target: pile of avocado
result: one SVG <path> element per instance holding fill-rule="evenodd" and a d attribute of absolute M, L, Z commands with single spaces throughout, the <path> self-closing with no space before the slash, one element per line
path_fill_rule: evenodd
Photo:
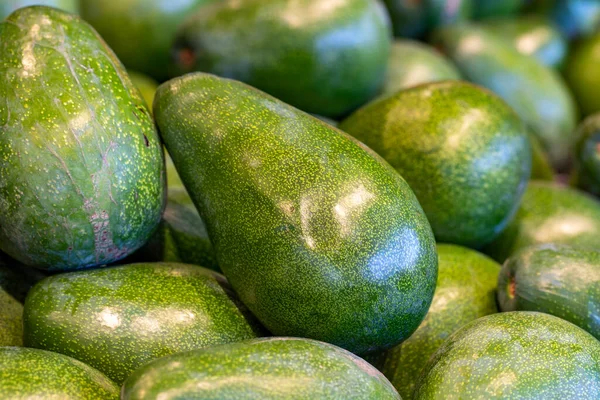
<path fill-rule="evenodd" d="M 600 395 L 600 6 L 599 0 L 0 0 L 0 399 L 247 400 L 362 399 L 599 399 Z"/>

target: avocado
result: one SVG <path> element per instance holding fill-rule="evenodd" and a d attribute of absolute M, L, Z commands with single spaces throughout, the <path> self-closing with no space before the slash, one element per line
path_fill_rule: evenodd
<path fill-rule="evenodd" d="M 346 114 L 365 103 L 378 93 L 383 83 L 391 40 L 389 21 L 384 9 L 376 0 L 299 0 L 291 2 L 287 0 L 220 0 L 200 9 L 186 20 L 178 32 L 174 52 L 181 72 L 202 71 L 245 82 L 307 112 L 333 118 Z"/>
<path fill-rule="evenodd" d="M 568 165 L 570 152 L 576 138 L 572 135 L 576 124 L 576 106 L 568 89 L 557 72 L 545 66 L 534 58 L 520 53 L 502 37 L 493 33 L 481 26 L 474 24 L 446 27 L 437 32 L 434 42 L 454 61 L 465 78 L 475 83 L 488 88 L 504 99 L 534 131 L 547 152 L 553 165 L 562 170 Z"/>
<path fill-rule="evenodd" d="M 581 41 L 577 44 L 569 55 L 566 65 L 564 74 L 569 85 L 584 115 L 590 115 L 600 111 L 600 99 L 597 88 L 600 87 L 600 32 L 595 35 Z"/>
<path fill-rule="evenodd" d="M 4 399 L 50 399 L 73 400 L 119 400 L 119 389 L 117 385 L 100 372 L 79 361 L 63 355 L 43 350 L 17 347 L 0 347 L 0 396 Z"/>
<path fill-rule="evenodd" d="M 2 0 L 0 3 L 0 21 L 3 20 L 13 12 L 20 8 L 22 8 L 34 5 L 43 5 L 61 9 L 67 12 L 74 13 L 78 13 L 78 0 Z"/>
<path fill-rule="evenodd" d="M 298 400 L 305 399 L 335 400 L 339 399 L 352 400 L 375 399 L 379 400 L 400 399 L 400 397 L 386 378 L 367 362 L 344 350 L 329 344 L 307 339 L 274 337 L 261 339 L 256 339 L 172 355 L 152 362 L 135 371 L 126 381 L 122 391 L 122 400 L 147 399 L 216 399 L 225 400 L 258 399 Z"/>
<path fill-rule="evenodd" d="M 474 18 L 480 19 L 492 17 L 509 16 L 513 16 L 518 13 L 525 4 L 527 0 L 504 0 L 500 1 L 496 0 L 474 0 Z"/>
<path fill-rule="evenodd" d="M 388 9 L 392 22 L 395 36 L 414 38 L 422 38 L 438 26 L 463 22 L 467 20 L 472 16 L 476 2 L 481 0 L 421 0 L 417 1 L 411 0 L 383 0 Z"/>
<path fill-rule="evenodd" d="M 390 57 L 388 63 L 387 75 L 382 93 L 385 95 L 393 94 L 401 90 L 419 85 L 425 83 L 447 80 L 456 80 L 460 79 L 460 75 L 458 71 L 451 61 L 427 44 L 407 39 L 396 39 L 392 44 Z"/>
<path fill-rule="evenodd" d="M 511 43 L 521 54 L 530 55 L 534 57 L 543 64 L 549 67 L 557 68 L 561 68 L 565 61 L 568 50 L 568 42 L 566 38 L 558 29 L 549 18 L 537 15 L 526 15 L 518 17 L 495 18 L 484 21 L 483 26 L 488 30 Z"/>
<path fill-rule="evenodd" d="M 146 75 L 133 71 L 128 71 L 129 76 L 131 80 L 135 87 L 139 90 L 141 95 L 149 109 L 150 113 L 152 111 L 152 107 L 153 101 L 158 84 L 154 79 Z"/>
<path fill-rule="evenodd" d="M 554 171 L 548 159 L 548 156 L 536 135 L 529 129 L 529 136 L 532 153 L 532 157 L 531 180 L 541 180 L 554 181 Z"/>
<path fill-rule="evenodd" d="M 171 54 L 171 47 L 175 37 L 177 29 L 187 15 L 214 0 L 101 0 L 79 0 L 82 17 L 92 25 L 106 41 L 126 67 L 150 76 L 159 81 L 164 81 L 176 72 Z"/>
<path fill-rule="evenodd" d="M 501 263 L 521 249 L 533 245 L 548 243 L 553 243 L 569 245 L 574 247 L 600 250 L 600 202 L 583 192 L 551 182 L 531 181 L 522 199 L 520 207 L 514 219 L 495 241 L 486 246 L 485 252 Z"/>
<path fill-rule="evenodd" d="M 592 399 L 600 397 L 600 344 L 593 336 L 571 323 L 547 314 L 521 311 L 495 314 L 483 317 L 468 324 L 452 335 L 439 349 L 430 360 L 416 390 L 414 400 L 445 399 Z"/>
<path fill-rule="evenodd" d="M 580 188 L 600 197 L 600 112 L 585 119 L 579 126 L 576 134 L 579 139 L 576 147 L 575 156 L 575 167 L 573 173 L 573 183 Z"/>
<path fill-rule="evenodd" d="M 480 317 L 497 312 L 496 297 L 497 276 L 500 270 L 500 265 L 486 256 L 473 250 L 454 245 L 438 244 L 438 277 L 436 289 L 432 304 L 426 317 L 414 334 L 400 345 L 386 352 L 382 370 L 404 399 L 412 399 L 413 392 L 421 372 L 430 357 L 452 333 L 467 323 Z"/>
<path fill-rule="evenodd" d="M 525 248 L 509 259 L 503 266 L 498 279 L 498 303 L 502 311 L 537 311 L 547 313 L 569 321 L 592 334 L 596 339 L 600 338 L 600 252 L 573 248 L 565 245 L 544 244 Z"/>
<path fill-rule="evenodd" d="M 261 332 L 259 326 L 239 301 L 222 275 L 202 267 L 173 263 L 141 263 L 117 267 L 67 273 L 48 277 L 34 286 L 27 296 L 24 309 L 24 341 L 26 346 L 58 352 L 78 359 L 98 369 L 116 382 L 121 383 L 135 369 L 148 361 L 173 353 L 257 337 Z"/>
<path fill-rule="evenodd" d="M 432 299 L 437 275 L 437 256 L 431 228 L 412 190 L 397 172 L 371 150 L 343 132 L 256 89 L 239 82 L 197 72 L 174 79 L 160 86 L 154 104 L 154 113 L 161 135 L 186 187 L 206 224 L 220 267 L 241 299 L 270 332 L 276 335 L 306 337 L 332 343 L 356 353 L 366 353 L 395 345 L 409 336 L 423 319 Z"/>
<path fill-rule="evenodd" d="M 414 191 L 430 222 L 437 241 L 457 244 L 477 248 L 493 240 L 508 223 L 516 211 L 530 175 L 531 161 L 531 150 L 526 128 L 517 115 L 502 99 L 485 89 L 464 81 L 448 81 L 421 85 L 370 103 L 357 111 L 341 123 L 340 128 L 364 143 L 384 158 L 403 176 Z"/>
<path fill-rule="evenodd" d="M 31 286 L 31 282 L 26 277 L 13 267 L 5 264 L 4 260 L 0 257 L 0 346 L 22 346 L 23 338 L 22 320 L 23 308 L 23 304 L 25 297 Z M 0 398 L 2 394 L 0 391 Z"/>

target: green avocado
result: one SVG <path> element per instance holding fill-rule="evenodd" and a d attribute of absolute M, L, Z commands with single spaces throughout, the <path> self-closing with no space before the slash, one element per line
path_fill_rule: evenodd
<path fill-rule="evenodd" d="M 548 159 L 548 156 L 536 135 L 529 130 L 529 136 L 532 154 L 531 180 L 541 180 L 554 181 L 554 171 Z"/>
<path fill-rule="evenodd" d="M 569 85 L 584 115 L 589 115 L 600 111 L 600 97 L 597 90 L 600 86 L 600 32 L 595 35 L 583 40 L 577 44 L 569 55 L 564 74 Z"/>
<path fill-rule="evenodd" d="M 145 102 L 148 107 L 150 112 L 152 111 L 152 106 L 155 94 L 158 84 L 154 79 L 146 75 L 136 72 L 132 71 L 128 71 L 129 76 L 131 80 L 135 87 L 137 87 Z"/>
<path fill-rule="evenodd" d="M 421 84 L 446 80 L 456 80 L 460 79 L 460 75 L 458 71 L 451 61 L 427 44 L 407 39 L 398 39 L 393 42 L 388 66 L 387 75 L 382 93 L 385 95 L 393 94 L 401 90 L 416 86 Z"/>
<path fill-rule="evenodd" d="M 265 326 L 275 335 L 306 337 L 333 343 L 356 353 L 365 353 L 392 346 L 407 338 L 423 319 L 432 299 L 437 275 L 437 259 L 434 238 L 429 224 L 413 192 L 400 175 L 370 149 L 341 131 L 243 83 L 197 72 L 160 85 L 154 104 L 154 114 L 163 139 L 182 179 L 207 226 L 221 268 L 240 298 Z"/>
<path fill-rule="evenodd" d="M 53 351 L 76 358 L 96 368 L 118 383 L 122 383 L 131 372 L 146 362 L 169 354 L 258 337 L 260 329 L 232 291 L 224 277 L 216 272 L 196 266 L 173 263 L 141 263 L 117 267 L 61 274 L 46 278 L 31 289 L 25 302 L 24 313 L 24 342 L 26 346 Z"/>
<path fill-rule="evenodd" d="M 43 5 L 61 9 L 67 12 L 74 13 L 78 13 L 78 0 L 2 0 L 0 3 L 0 20 L 4 19 L 17 9 L 35 5 Z"/>
<path fill-rule="evenodd" d="M 498 301 L 501 311 L 536 311 L 548 313 L 573 323 L 592 334 L 596 339 L 600 338 L 600 252 L 573 248 L 562 245 L 546 244 L 526 248 L 509 259 L 503 266 L 498 279 Z"/>
<path fill-rule="evenodd" d="M 479 0 L 384 0 L 390 14 L 394 30 L 394 36 L 416 38 L 421 38 L 437 27 L 449 24 L 459 23 L 467 20 L 472 16 L 475 5 Z"/>
<path fill-rule="evenodd" d="M 268 0 L 220 0 L 203 8 L 188 18 L 179 30 L 174 49 L 181 72 L 202 71 L 245 82 L 307 112 L 333 118 L 346 114 L 369 100 L 380 91 L 385 73 L 391 39 L 388 17 L 380 3 L 372 0 Z"/>
<path fill-rule="evenodd" d="M 518 13 L 528 0 L 474 0 L 474 17 L 479 19 L 491 17 L 508 16 L 513 16 Z"/>
<path fill-rule="evenodd" d="M 464 81 L 447 81 L 422 85 L 373 102 L 358 110 L 340 124 L 340 128 L 360 140 L 387 160 L 406 180 L 415 193 L 429 220 L 437 240 L 477 248 L 493 240 L 508 223 L 516 211 L 530 175 L 531 161 L 531 150 L 526 128 L 517 115 L 502 99 L 487 90 Z"/>
<path fill-rule="evenodd" d="M 0 249 L 24 264 L 48 270 L 70 270 L 108 264 L 131 254 L 146 242 L 159 222 L 164 204 L 164 164 L 162 147 L 152 119 L 142 99 L 113 53 L 92 28 L 78 17 L 49 7 L 35 6 L 18 10 L 0 25 L 0 96 L 7 105 L 0 110 Z"/>
<path fill-rule="evenodd" d="M 600 250 L 600 202 L 584 193 L 577 190 L 554 183 L 548 182 L 533 181 L 529 185 L 524 195 L 518 212 L 513 220 L 497 239 L 485 247 L 485 252 L 498 261 L 503 262 L 522 248 L 534 245 L 548 243 L 558 243 L 580 248 L 596 249 Z"/>
<path fill-rule="evenodd" d="M 436 289 L 432 304 L 426 317 L 417 330 L 409 339 L 387 352 L 383 366 L 380 370 L 385 374 L 404 399 L 412 399 L 413 392 L 419 377 L 429 358 L 453 332 L 475 319 L 497 312 L 496 297 L 497 276 L 500 270 L 500 265 L 486 256 L 473 250 L 454 245 L 438 244 L 438 261 L 439 269 Z"/>
<path fill-rule="evenodd" d="M 298 400 L 309 399 L 330 400 L 401 399 L 393 387 L 382 374 L 362 359 L 344 350 L 329 344 L 307 339 L 273 337 L 217 346 L 202 350 L 177 354 L 154 361 L 137 370 L 126 380 L 122 392 L 122 400 L 160 399 L 165 400 L 184 399 L 255 400 Z"/>
<path fill-rule="evenodd" d="M 560 68 L 564 64 L 568 50 L 568 42 L 566 38 L 554 25 L 550 19 L 536 15 L 525 15 L 520 17 L 504 18 L 498 18 L 487 20 L 482 24 L 485 28 L 512 44 L 521 54 L 530 55 L 534 57 L 543 64 L 549 67 Z"/>
<path fill-rule="evenodd" d="M 521 311 L 493 314 L 473 321 L 456 332 L 444 343 L 430 360 L 420 380 L 414 400 L 449 399 L 595 399 L 600 397 L 600 343 L 591 335 L 573 324 L 548 314 Z"/>
<path fill-rule="evenodd" d="M 21 346 L 23 341 L 23 331 L 22 324 L 23 304 L 25 297 L 31 286 L 31 282 L 26 277 L 13 267 L 5 264 L 4 260 L 0 259 L 0 346 Z M 2 394 L 0 391 L 0 398 Z"/>
<path fill-rule="evenodd" d="M 0 347 L 0 398 L 5 399 L 34 399 L 87 400 L 119 400 L 119 387 L 113 382 L 100 372 L 81 362 L 60 354 L 42 350 L 18 347 Z"/>
<path fill-rule="evenodd" d="M 502 37 L 493 33 L 481 26 L 464 24 L 465 25 L 447 27 L 437 32 L 434 42 L 455 62 L 464 77 L 495 92 L 507 102 L 534 131 L 549 154 L 552 164 L 558 168 L 564 168 L 568 163 L 570 152 L 576 138 L 572 135 L 576 124 L 576 109 L 574 101 L 567 87 L 557 72 L 545 66 L 533 57 L 522 54 Z"/>
<path fill-rule="evenodd" d="M 215 0 L 79 0 L 82 17 L 92 25 L 106 41 L 126 67 L 144 73 L 160 81 L 167 79 L 176 72 L 171 54 L 171 47 L 175 37 L 177 29 L 188 14 Z"/>
<path fill-rule="evenodd" d="M 573 173 L 573 183 L 580 188 L 600 197 L 600 112 L 585 119 L 578 128 L 577 135 L 579 138 L 576 148 L 575 155 L 575 167 Z"/>

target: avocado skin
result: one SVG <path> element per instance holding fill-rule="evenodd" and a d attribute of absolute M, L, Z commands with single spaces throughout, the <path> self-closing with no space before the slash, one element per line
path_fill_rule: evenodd
<path fill-rule="evenodd" d="M 600 252 L 572 248 L 568 246 L 546 244 L 526 248 L 509 259 L 503 266 L 498 278 L 498 302 L 502 311 L 538 311 L 553 315 L 568 321 L 591 333 L 595 338 L 600 338 Z"/>
<path fill-rule="evenodd" d="M 556 71 L 545 66 L 534 58 L 520 53 L 503 38 L 476 24 L 465 24 L 458 26 L 450 26 L 439 30 L 435 36 L 434 43 L 453 60 L 465 78 L 475 83 L 488 88 L 504 99 L 534 131 L 549 155 L 551 162 L 556 168 L 563 169 L 568 164 L 570 152 L 576 138 L 572 135 L 576 124 L 576 105 L 566 85 Z"/>
<path fill-rule="evenodd" d="M 405 339 L 418 327 L 432 300 L 437 273 L 437 259 L 433 234 L 419 203 L 406 182 L 374 152 L 341 131 L 243 83 L 199 73 L 174 79 L 159 87 L 154 105 L 154 113 L 162 136 L 184 183 L 207 226 L 221 268 L 240 298 L 265 326 L 274 335 L 307 337 L 332 343 L 356 353 L 365 353 L 392 346 Z"/>
<path fill-rule="evenodd" d="M 600 32 L 595 35 L 581 41 L 575 45 L 568 58 L 566 65 L 564 74 L 569 85 L 584 115 L 590 115 L 600 111 L 600 100 L 597 89 L 600 85 Z"/>
<path fill-rule="evenodd" d="M 501 263 L 521 249 L 533 245 L 548 243 L 564 244 L 579 248 L 600 249 L 600 202 L 583 192 L 551 182 L 531 181 L 522 199 L 520 207 L 514 219 L 495 241 L 486 246 L 485 252 Z"/>
<path fill-rule="evenodd" d="M 473 321 L 456 332 L 442 345 L 429 362 L 421 378 L 414 400 L 434 399 L 547 399 L 553 398 L 568 399 L 591 399 L 600 397 L 600 344 L 593 336 L 571 323 L 547 314 L 521 311 L 493 314 Z"/>
<path fill-rule="evenodd" d="M 0 3 L 0 21 L 4 19 L 17 9 L 35 5 L 44 5 L 60 9 L 72 13 L 78 13 L 78 0 L 2 0 Z"/>
<path fill-rule="evenodd" d="M 393 94 L 401 90 L 416 86 L 421 84 L 446 80 L 456 80 L 460 79 L 460 74 L 451 61 L 427 44 L 411 40 L 403 39 L 405 40 L 396 39 L 392 44 L 390 57 L 388 63 L 388 68 L 387 75 L 382 93 L 385 95 Z"/>
<path fill-rule="evenodd" d="M 7 104 L 0 114 L 0 249 L 24 264 L 47 270 L 70 270 L 102 265 L 116 261 L 134 252 L 147 241 L 159 222 L 164 205 L 164 163 L 160 141 L 151 117 L 142 99 L 113 53 L 89 25 L 77 17 L 49 7 L 34 6 L 18 10 L 0 25 L 0 64 L 2 72 L 1 96 Z"/>
<path fill-rule="evenodd" d="M 59 354 L 42 350 L 17 347 L 0 347 L 0 391 L 3 399 L 34 399 L 89 400 L 119 400 L 119 389 L 117 385 L 100 372 L 72 358 Z"/>
<path fill-rule="evenodd" d="M 403 343 L 386 352 L 383 366 L 380 370 L 385 374 L 404 399 L 411 399 L 418 379 L 429 358 L 452 333 L 473 320 L 498 311 L 496 303 L 496 293 L 497 277 L 500 270 L 500 265 L 486 256 L 473 250 L 458 246 L 438 243 L 438 277 L 436 291 L 428 314 L 415 333 Z"/>
<path fill-rule="evenodd" d="M 239 301 L 222 275 L 202 267 L 173 263 L 141 263 L 124 266 L 56 275 L 45 279 L 32 288 L 26 299 L 24 310 L 24 341 L 26 346 L 54 351 L 76 358 L 96 368 L 118 383 L 122 383 L 131 372 L 146 362 L 173 353 L 257 337 L 262 332 L 260 327 Z"/>
<path fill-rule="evenodd" d="M 135 87 L 139 90 L 141 95 L 145 102 L 150 112 L 152 112 L 152 106 L 155 94 L 158 84 L 154 79 L 148 76 L 138 72 L 132 71 L 128 71 L 128 74 L 131 80 Z"/>
<path fill-rule="evenodd" d="M 440 26 L 463 22 L 467 20 L 472 16 L 474 5 L 478 0 L 424 0 L 420 1 L 408 0 L 383 0 L 391 17 L 395 36 L 402 37 L 417 38 L 421 38 L 425 36 L 431 31 Z"/>
<path fill-rule="evenodd" d="M 292 2 L 285 0 L 244 0 L 220 0 L 199 10 L 187 19 L 179 30 L 174 49 L 181 72 L 202 71 L 245 82 L 307 112 L 333 118 L 345 115 L 370 100 L 380 89 L 384 78 L 391 40 L 388 16 L 379 2 L 370 0 L 300 0 Z"/>
<path fill-rule="evenodd" d="M 507 16 L 513 16 L 518 13 L 527 0 L 505 0 L 501 1 L 495 0 L 474 0 L 474 17 L 479 19 L 492 17 Z"/>
<path fill-rule="evenodd" d="M 531 180 L 542 180 L 553 181 L 555 174 L 553 169 L 549 162 L 548 157 L 539 140 L 534 133 L 530 129 L 529 134 L 530 143 L 532 151 L 532 157 Z"/>
<path fill-rule="evenodd" d="M 160 398 L 165 400 L 181 398 L 232 400 L 267 399 L 289 400 L 312 399 L 359 399 L 401 399 L 393 387 L 382 374 L 362 359 L 333 345 L 308 339 L 276 337 L 272 338 L 256 339 L 173 355 L 150 363 L 137 370 L 127 380 L 122 389 L 123 400 L 135 400 Z"/>
<path fill-rule="evenodd" d="M 175 66 L 172 60 L 171 49 L 178 28 L 188 14 L 215 0 L 109 0 L 79 0 L 82 17 L 92 25 L 106 41 L 127 68 L 146 74 L 161 82 L 171 77 L 176 71 Z"/>
<path fill-rule="evenodd" d="M 573 182 L 576 186 L 597 196 L 600 196 L 600 112 L 587 118 L 579 125 L 576 135 L 579 139 L 575 151 L 575 167 L 573 171 Z"/>
<path fill-rule="evenodd" d="M 341 123 L 340 128 L 360 140 L 387 160 L 407 181 L 415 193 L 429 220 L 437 240 L 477 248 L 493 240 L 503 229 L 515 213 L 530 175 L 531 153 L 526 128 L 511 108 L 501 99 L 487 90 L 463 81 L 449 81 L 422 85 L 373 102 L 357 111 Z"/>

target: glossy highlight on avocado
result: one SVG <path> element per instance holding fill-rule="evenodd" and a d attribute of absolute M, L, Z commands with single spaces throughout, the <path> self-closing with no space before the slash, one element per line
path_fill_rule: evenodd
<path fill-rule="evenodd" d="M 431 303 L 437 274 L 437 260 L 434 238 L 424 213 L 408 184 L 384 161 L 371 150 L 341 131 L 266 94 L 242 83 L 198 72 L 174 79 L 158 88 L 154 112 L 162 137 L 183 181 L 206 224 L 221 269 L 241 299 L 270 332 L 276 335 L 307 337 L 332 343 L 359 354 L 390 347 L 407 338 L 419 325 Z"/>
<path fill-rule="evenodd" d="M 134 252 L 146 242 L 159 222 L 164 204 L 164 172 L 162 148 L 150 114 L 117 58 L 92 28 L 78 17 L 47 7 L 36 6 L 18 10 L 0 25 L 0 96 L 6 104 L 0 112 L 0 249 L 24 264 L 48 270 L 70 270 L 102 265 L 116 261 Z"/>
<path fill-rule="evenodd" d="M 212 347 L 202 350 L 177 354 L 154 361 L 135 371 L 125 383 L 122 392 L 122 400 L 157 399 L 166 400 L 186 398 L 232 400 L 264 399 L 291 400 L 311 399 L 330 400 L 344 399 L 353 400 L 375 399 L 380 400 L 401 399 L 393 387 L 381 373 L 362 359 L 344 350 L 329 344 L 312 340 L 296 338 L 274 337 Z"/>

